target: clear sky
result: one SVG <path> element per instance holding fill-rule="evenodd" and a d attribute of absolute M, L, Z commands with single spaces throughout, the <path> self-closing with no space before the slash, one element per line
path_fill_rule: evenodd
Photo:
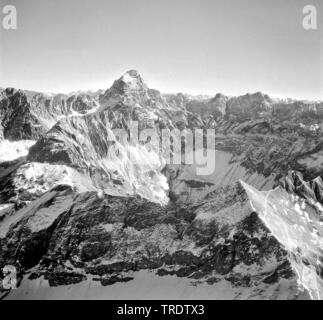
<path fill-rule="evenodd" d="M 13 87 L 50 92 L 66 92 L 110 87 L 113 81 L 129 69 L 138 69 L 149 86 L 164 92 L 184 92 L 194 94 L 215 94 L 219 92 L 229 95 L 235 95 L 261 91 L 272 96 L 308 99 L 323 99 L 323 0 L 0 0 L 1 5 L 14 4 L 18 12 L 18 29 L 7 31 L 0 27 L 0 87 Z M 305 31 L 302 26 L 303 6 L 314 3 L 318 11 L 318 30 Z"/>

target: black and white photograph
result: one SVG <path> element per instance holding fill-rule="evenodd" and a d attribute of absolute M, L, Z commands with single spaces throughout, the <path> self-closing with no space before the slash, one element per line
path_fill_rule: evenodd
<path fill-rule="evenodd" d="M 0 300 L 111 300 L 120 302 L 113 311 L 116 320 L 127 314 L 135 319 L 177 315 L 204 315 L 207 300 L 323 300 L 323 0 L 0 0 Z M 140 307 L 127 304 L 129 300 L 148 301 Z M 158 309 L 151 307 L 149 301 L 160 301 Z"/>

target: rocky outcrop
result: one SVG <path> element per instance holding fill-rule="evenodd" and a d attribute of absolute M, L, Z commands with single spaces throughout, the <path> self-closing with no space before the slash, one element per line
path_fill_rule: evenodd
<path fill-rule="evenodd" d="M 30 278 L 45 277 L 51 286 L 63 285 L 80 282 L 92 275 L 101 281 L 102 285 L 110 285 L 116 282 L 131 281 L 131 277 L 124 275 L 144 269 L 154 270 L 159 276 L 172 275 L 179 277 L 187 277 L 196 283 L 205 282 L 211 284 L 224 280 L 241 289 L 256 290 L 259 285 L 276 286 L 282 278 L 291 283 L 296 283 L 297 278 L 287 258 L 287 253 L 248 205 L 246 195 L 241 187 L 237 185 L 236 199 L 219 200 L 220 195 L 214 197 L 211 202 L 203 202 L 196 206 L 181 207 L 169 205 L 165 207 L 138 197 L 125 198 L 110 196 L 98 197 L 97 193 L 87 193 L 76 195 L 67 187 L 55 188 L 38 200 L 37 205 L 31 204 L 3 220 L 3 224 L 8 226 L 7 234 L 2 231 L 1 248 L 1 265 L 12 264 L 19 267 L 19 275 L 32 270 Z M 290 295 L 297 297 L 301 292 L 295 289 Z M 8 223 L 5 219 L 12 219 L 12 224 Z M 55 210 L 55 217 L 49 214 Z"/>
<path fill-rule="evenodd" d="M 83 114 L 98 106 L 97 101 L 98 97 L 82 94 L 69 96 L 61 94 L 53 95 L 49 96 L 41 93 L 20 90 L 16 90 L 12 88 L 7 88 L 0 93 L 0 130 L 2 138 L 15 141 L 20 140 L 36 140 L 42 136 L 50 129 L 51 129 L 60 118 L 67 117 L 76 113 Z"/>

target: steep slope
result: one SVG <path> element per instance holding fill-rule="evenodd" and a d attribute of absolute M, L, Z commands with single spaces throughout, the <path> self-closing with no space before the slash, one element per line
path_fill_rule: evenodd
<path fill-rule="evenodd" d="M 69 96 L 61 94 L 53 95 L 49 96 L 41 93 L 19 90 L 8 88 L 0 92 L 0 139 L 17 140 L 36 140 L 48 131 L 61 118 L 73 114 L 83 114 L 92 109 L 98 106 L 97 101 L 98 97 L 82 94 Z"/>
<path fill-rule="evenodd" d="M 117 282 L 127 282 L 124 289 L 132 287 L 144 273 L 152 282 L 167 281 L 173 277 L 184 278 L 181 285 L 194 295 L 194 288 L 203 288 L 204 293 L 214 289 L 214 296 L 219 297 L 223 288 L 227 288 L 227 297 L 238 299 L 286 299 L 321 298 L 321 274 L 315 261 L 320 253 L 321 237 L 319 218 L 322 202 L 322 131 L 323 104 L 276 100 L 261 93 L 249 94 L 239 97 L 229 97 L 219 94 L 212 98 L 196 98 L 181 94 L 165 95 L 148 87 L 138 72 L 131 70 L 114 82 L 111 88 L 95 94 L 81 93 L 49 97 L 39 94 L 8 91 L 1 101 L 0 115 L 4 136 L 8 140 L 35 139 L 35 143 L 16 153 L 17 159 L 0 163 L 0 268 L 7 264 L 14 264 L 23 283 L 22 290 L 30 292 L 30 297 L 39 295 L 30 288 L 35 285 L 53 297 L 61 290 L 55 287 L 83 288 L 82 281 L 92 287 L 94 282 L 119 288 Z M 201 163 L 196 155 L 206 143 L 197 146 L 197 141 L 206 136 L 207 128 L 212 132 L 209 147 L 211 172 L 200 175 Z M 299 213 L 291 199 L 298 196 L 308 203 L 302 215 L 306 218 L 307 207 L 312 221 L 305 224 L 294 215 Z M 180 163 L 168 162 L 163 133 L 172 134 L 176 129 L 179 134 L 170 139 L 183 148 L 169 148 L 172 160 L 179 155 Z M 188 136 L 181 137 L 180 131 L 185 129 L 194 133 L 193 161 L 188 163 L 183 160 L 188 147 Z M 287 236 L 271 224 L 281 220 L 289 231 L 295 223 L 302 232 L 287 231 Z M 302 272 L 313 274 L 315 268 L 316 276 L 302 276 Z M 26 110 L 25 116 L 21 118 L 19 110 Z M 22 291 L 16 290 L 17 298 Z"/>
<path fill-rule="evenodd" d="M 76 196 L 68 186 L 56 187 L 31 204 L 15 213 L 7 213 L 3 218 L 0 231 L 1 259 L 2 264 L 14 264 L 18 269 L 19 274 L 28 273 L 31 280 L 43 276 L 50 287 L 78 283 L 87 279 L 100 282 L 104 286 L 132 280 L 140 270 L 151 270 L 159 276 L 173 275 L 190 279 L 191 286 L 197 286 L 202 284 L 227 286 L 234 298 L 270 298 L 282 296 L 293 300 L 303 294 L 287 258 L 287 253 L 280 245 L 248 205 L 244 190 L 237 184 L 235 190 L 224 190 L 209 201 L 201 202 L 199 206 L 185 207 L 162 206 L 138 197 L 127 198 L 110 196 L 99 197 L 96 193 L 84 193 Z"/>
<path fill-rule="evenodd" d="M 323 299 L 323 253 L 322 249 L 323 243 L 323 209 L 322 205 L 314 200 L 313 194 L 314 190 L 311 187 L 301 191 L 301 197 L 294 193 L 289 193 L 284 189 L 280 187 L 266 192 L 261 192 L 248 185 L 243 183 L 254 209 L 275 237 L 284 247 L 288 252 L 289 260 L 302 286 L 308 290 L 312 299 Z M 302 185 L 308 185 L 304 181 Z"/>
<path fill-rule="evenodd" d="M 137 121 L 139 132 L 148 128 L 155 128 L 158 135 L 160 128 L 173 128 L 182 124 L 187 127 L 189 121 L 195 125 L 194 121 L 198 123 L 198 118 L 188 119 L 187 112 L 183 107 L 172 104 L 168 104 L 158 91 L 149 89 L 140 76 L 136 71 L 130 71 L 113 83 L 115 84 L 100 97 L 100 107 L 97 111 L 82 117 L 71 117 L 62 119 L 41 139 L 32 147 L 27 161 L 58 163 L 66 164 L 89 175 L 97 187 L 109 193 L 114 192 L 120 192 L 120 194 L 139 194 L 151 200 L 163 203 L 167 202 L 167 185 L 166 180 L 161 171 L 164 165 L 158 149 L 154 150 L 147 148 L 141 144 L 137 137 L 132 138 L 138 141 L 127 141 L 127 137 L 121 137 L 122 141 L 116 139 L 116 130 L 123 129 L 125 134 L 131 129 L 131 121 Z"/>

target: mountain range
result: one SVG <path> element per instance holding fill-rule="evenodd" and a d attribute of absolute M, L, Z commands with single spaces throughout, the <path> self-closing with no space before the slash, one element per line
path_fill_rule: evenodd
<path fill-rule="evenodd" d="M 138 71 L 130 70 L 118 79 L 105 91 L 51 95 L 10 88 L 0 90 L 0 271 L 8 264 L 17 268 L 18 289 L 9 291 L 3 289 L 0 293 L 5 299 L 62 298 L 115 298 L 234 299 L 323 299 L 323 289 L 323 103 L 276 99 L 260 92 L 234 97 L 217 94 L 213 97 L 161 93 L 148 87 Z M 160 140 L 164 131 L 202 130 L 204 136 L 209 129 L 213 132 L 214 170 L 208 175 L 198 175 L 196 163 L 167 163 L 154 145 L 145 141 L 134 143 L 126 139 L 122 144 L 116 137 L 116 130 L 129 131 L 131 122 L 137 122 L 139 132 L 153 128 Z"/>

